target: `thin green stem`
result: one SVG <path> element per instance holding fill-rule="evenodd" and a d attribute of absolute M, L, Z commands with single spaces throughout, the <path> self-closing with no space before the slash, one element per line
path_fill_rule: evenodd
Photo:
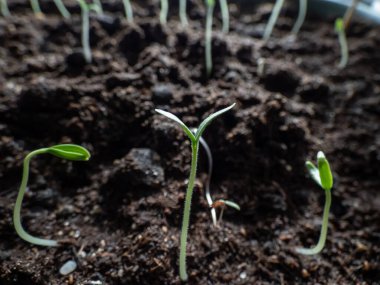
<path fill-rule="evenodd" d="M 130 1 L 131 0 L 123 0 L 123 2 L 125 10 L 126 17 L 128 21 L 128 22 L 132 23 L 133 21 L 133 12 L 132 7 Z"/>
<path fill-rule="evenodd" d="M 5 17 L 6 17 L 10 16 L 10 12 L 8 8 L 7 1 L 8 0 L 0 0 L 0 4 L 1 14 Z"/>
<path fill-rule="evenodd" d="M 338 32 L 338 38 L 340 46 L 341 56 L 340 63 L 339 61 L 338 68 L 342 69 L 346 67 L 347 65 L 349 56 L 348 45 L 346 37 L 345 30 L 343 29 L 339 31 Z"/>
<path fill-rule="evenodd" d="M 164 25 L 167 23 L 168 9 L 168 0 L 161 0 L 160 18 L 160 22 L 163 26 Z"/>
<path fill-rule="evenodd" d="M 187 12 L 186 14 L 187 6 L 187 0 L 180 0 L 179 5 L 179 15 L 181 23 L 183 27 L 187 27 L 188 25 Z"/>
<path fill-rule="evenodd" d="M 34 13 L 35 14 L 37 15 L 42 14 L 41 7 L 40 9 L 39 1 L 37 0 L 31 0 L 31 3 L 32 9 Z"/>
<path fill-rule="evenodd" d="M 100 0 L 93 0 L 93 3 L 99 7 L 97 10 L 97 13 L 101 15 L 102 14 L 104 13 L 102 4 Z"/>
<path fill-rule="evenodd" d="M 187 241 L 189 226 L 190 215 L 192 195 L 196 177 L 198 155 L 199 141 L 192 141 L 192 156 L 191 169 L 190 173 L 188 186 L 187 188 L 185 202 L 183 218 L 181 234 L 180 247 L 180 256 L 179 263 L 180 279 L 185 282 L 188 278 L 186 267 L 186 255 Z"/>
<path fill-rule="evenodd" d="M 308 255 L 314 255 L 320 253 L 323 249 L 324 248 L 327 236 L 329 215 L 331 203 L 331 190 L 325 190 L 326 198 L 323 214 L 323 217 L 321 230 L 319 240 L 317 244 L 314 248 L 309 249 L 303 248 L 297 248 L 296 251 L 301 254 Z"/>
<path fill-rule="evenodd" d="M 55 4 L 63 17 L 67 19 L 69 19 L 71 15 L 69 11 L 67 10 L 62 1 L 63 0 L 54 0 Z"/>
<path fill-rule="evenodd" d="M 87 63 L 91 63 L 92 61 L 92 57 L 89 39 L 89 9 L 86 7 L 82 7 L 81 5 L 82 9 L 82 37 L 81 35 L 82 41 L 83 53 L 86 61 Z"/>
<path fill-rule="evenodd" d="M 30 153 L 25 157 L 23 165 L 23 172 L 21 185 L 19 191 L 14 209 L 13 216 L 13 220 L 16 231 L 19 236 L 26 241 L 36 245 L 51 246 L 57 246 L 58 242 L 57 241 L 38 238 L 32 236 L 25 231 L 22 226 L 21 221 L 21 210 L 23 198 L 25 194 L 27 186 L 29 175 L 29 166 L 31 158 L 37 155 L 47 153 L 48 149 L 44 148 L 37 150 Z"/>
<path fill-rule="evenodd" d="M 211 4 L 207 6 L 206 24 L 205 37 L 205 55 L 206 73 L 208 77 L 211 75 L 213 62 L 212 64 L 212 32 L 213 16 L 214 6 L 215 5 Z"/>
<path fill-rule="evenodd" d="M 266 26 L 264 33 L 263 38 L 264 41 L 268 41 L 272 33 L 275 23 L 276 23 L 281 10 L 284 3 L 284 0 L 276 0 L 276 2 L 273 9 L 267 25 Z"/>
<path fill-rule="evenodd" d="M 221 9 L 222 19 L 222 30 L 224 33 L 228 33 L 229 31 L 229 12 L 227 0 L 219 0 L 220 5 Z"/>
<path fill-rule="evenodd" d="M 299 0 L 299 11 L 297 19 L 292 29 L 291 33 L 295 35 L 297 35 L 302 26 L 304 22 L 306 17 L 307 7 L 307 1 L 309 0 Z"/>

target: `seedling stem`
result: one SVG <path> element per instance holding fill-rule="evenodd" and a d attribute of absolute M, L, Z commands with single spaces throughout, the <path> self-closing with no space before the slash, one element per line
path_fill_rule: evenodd
<path fill-rule="evenodd" d="M 222 30 L 224 33 L 228 33 L 229 31 L 229 12 L 227 0 L 219 0 L 219 2 L 221 9 L 222 19 L 223 27 L 222 25 Z"/>
<path fill-rule="evenodd" d="M 206 72 L 208 78 L 211 75 L 213 62 L 212 64 L 212 31 L 213 17 L 213 13 L 215 5 L 215 0 L 206 0 L 207 8 L 206 22 L 205 39 L 205 52 Z"/>
<path fill-rule="evenodd" d="M 69 19 L 71 15 L 70 14 L 70 13 L 66 8 L 63 3 L 62 0 L 54 0 L 55 3 L 62 16 L 67 19 Z"/>
<path fill-rule="evenodd" d="M 131 0 L 123 0 L 123 2 L 125 10 L 126 17 L 129 23 L 133 22 L 133 12 L 132 7 L 130 1 Z"/>
<path fill-rule="evenodd" d="M 179 0 L 179 15 L 182 26 L 183 27 L 187 27 L 188 25 L 187 12 L 186 14 L 187 6 L 187 0 Z"/>
<path fill-rule="evenodd" d="M 307 4 L 308 0 L 299 0 L 299 11 L 297 19 L 292 29 L 291 33 L 295 35 L 297 35 L 303 24 L 305 20 L 306 16 L 307 8 Z"/>
<path fill-rule="evenodd" d="M 267 24 L 264 32 L 263 39 L 266 43 L 268 41 L 272 33 L 274 26 L 276 23 L 279 15 L 281 11 L 282 7 L 284 3 L 284 0 L 276 0 L 276 2 L 272 11 L 271 15 Z"/>
<path fill-rule="evenodd" d="M 5 17 L 6 17 L 10 16 L 10 12 L 8 7 L 7 0 L 0 0 L 0 4 L 1 14 Z"/>
<path fill-rule="evenodd" d="M 161 4 L 160 17 L 160 22 L 162 25 L 166 25 L 167 21 L 168 11 L 168 0 L 161 0 Z"/>
<path fill-rule="evenodd" d="M 335 24 L 335 30 L 337 33 L 340 46 L 340 50 L 341 56 L 340 61 L 337 68 L 341 69 L 345 68 L 347 65 L 349 57 L 348 45 L 345 30 L 344 22 L 342 18 L 337 18 Z"/>

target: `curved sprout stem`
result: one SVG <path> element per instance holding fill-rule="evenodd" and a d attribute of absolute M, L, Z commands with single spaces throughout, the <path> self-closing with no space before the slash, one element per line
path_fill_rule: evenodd
<path fill-rule="evenodd" d="M 38 0 L 31 0 L 31 6 L 34 13 L 34 14 L 39 15 L 43 14 L 40 7 L 39 2 Z"/>
<path fill-rule="evenodd" d="M 161 0 L 161 4 L 160 15 L 160 22 L 163 26 L 164 25 L 167 23 L 168 9 L 168 0 Z"/>
<path fill-rule="evenodd" d="M 93 4 L 95 4 L 98 8 L 94 11 L 96 11 L 98 15 L 102 15 L 104 13 L 102 4 L 100 0 L 93 0 Z"/>
<path fill-rule="evenodd" d="M 276 2 L 272 11 L 271 15 L 267 24 L 263 35 L 263 39 L 265 42 L 268 41 L 272 33 L 275 23 L 276 23 L 281 10 L 284 3 L 284 0 L 276 0 Z"/>
<path fill-rule="evenodd" d="M 222 19 L 222 30 L 224 33 L 228 33 L 229 31 L 229 12 L 227 0 L 219 0 L 220 5 L 221 9 Z"/>
<path fill-rule="evenodd" d="M 71 16 L 70 12 L 67 10 L 62 1 L 63 0 L 54 0 L 55 4 L 57 7 L 59 11 L 64 18 L 69 19 Z"/>
<path fill-rule="evenodd" d="M 5 17 L 7 17 L 11 15 L 8 7 L 7 0 L 0 0 L 0 4 L 1 14 Z"/>
<path fill-rule="evenodd" d="M 349 58 L 349 53 L 347 40 L 345 30 L 343 25 L 341 28 L 342 29 L 336 29 L 336 30 L 338 34 L 338 39 L 340 47 L 340 52 L 341 56 L 340 61 L 338 64 L 338 68 L 341 69 L 345 68 L 347 65 Z"/>
<path fill-rule="evenodd" d="M 187 12 L 186 14 L 187 6 L 187 0 L 179 0 L 179 15 L 182 26 L 183 27 L 187 27 L 188 25 Z"/>
<path fill-rule="evenodd" d="M 123 2 L 125 10 L 126 17 L 129 23 L 133 22 L 133 12 L 132 7 L 130 1 L 131 0 L 123 0 Z"/>
<path fill-rule="evenodd" d="M 214 7 L 215 5 L 213 1 L 212 3 L 208 4 L 207 7 L 206 23 L 205 36 L 205 56 L 206 72 L 208 78 L 211 75 L 212 69 L 212 33 L 213 15 Z"/>
<path fill-rule="evenodd" d="M 297 19 L 293 27 L 291 32 L 292 34 L 297 35 L 301 28 L 305 20 L 306 16 L 308 0 L 299 0 L 299 11 Z"/>

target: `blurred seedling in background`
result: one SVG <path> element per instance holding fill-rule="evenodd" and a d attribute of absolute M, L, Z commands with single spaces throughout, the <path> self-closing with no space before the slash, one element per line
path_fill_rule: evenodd
<path fill-rule="evenodd" d="M 207 11 L 206 18 L 205 39 L 205 56 L 206 74 L 208 78 L 211 75 L 212 69 L 212 31 L 213 17 L 213 13 L 215 5 L 215 0 L 204 0 L 206 1 Z"/>
<path fill-rule="evenodd" d="M 348 62 L 349 56 L 348 45 L 345 30 L 344 22 L 342 18 L 338 18 L 335 22 L 335 31 L 337 31 L 340 48 L 340 52 L 341 56 L 340 61 L 338 64 L 338 68 L 342 69 L 346 67 Z"/>
<path fill-rule="evenodd" d="M 98 7 L 97 10 L 98 8 L 97 12 L 100 16 L 101 15 L 104 13 L 102 4 L 100 0 L 93 0 L 93 4 L 94 4 Z"/>
<path fill-rule="evenodd" d="M 123 0 L 123 3 L 125 11 L 126 17 L 128 22 L 133 22 L 133 12 L 132 7 L 130 1 L 131 0 Z"/>
<path fill-rule="evenodd" d="M 89 21 L 90 11 L 92 10 L 99 14 L 101 14 L 101 8 L 96 4 L 87 4 L 85 0 L 77 0 L 81 8 L 82 24 L 82 44 L 84 57 L 87 63 L 91 63 L 92 61 L 92 55 L 90 45 L 90 41 L 89 37 L 90 27 Z"/>
<path fill-rule="evenodd" d="M 299 9 L 297 19 L 291 31 L 291 32 L 293 35 L 297 35 L 301 28 L 304 22 L 306 17 L 308 0 L 299 0 Z"/>
<path fill-rule="evenodd" d="M 37 18 L 42 18 L 43 16 L 43 14 L 39 4 L 39 1 L 37 0 L 31 0 L 31 5 L 33 12 Z"/>
<path fill-rule="evenodd" d="M 268 41 L 272 33 L 274 27 L 277 21 L 282 8 L 284 3 L 284 0 L 276 0 L 276 2 L 274 6 L 271 14 L 267 24 L 265 28 L 263 36 L 263 40 L 266 42 Z"/>
<path fill-rule="evenodd" d="M 168 13 L 168 0 L 161 0 L 160 3 L 161 7 L 160 8 L 160 13 L 159 17 L 161 25 L 166 25 L 167 21 Z"/>
<path fill-rule="evenodd" d="M 47 246 L 58 246 L 58 241 L 38 238 L 31 235 L 26 232 L 23 228 L 21 222 L 21 210 L 23 198 L 26 192 L 29 175 L 29 168 L 30 160 L 35 156 L 42 154 L 50 154 L 57 157 L 68 160 L 77 161 L 87 161 L 90 157 L 90 153 L 84 148 L 80 146 L 71 144 L 63 144 L 45 148 L 43 148 L 33 151 L 26 156 L 23 163 L 23 171 L 21 184 L 17 198 L 14 208 L 13 217 L 13 221 L 15 229 L 17 233 L 21 238 L 30 243 L 38 245 Z"/>
<path fill-rule="evenodd" d="M 323 214 L 322 225 L 319 240 L 316 246 L 310 249 L 304 248 L 296 248 L 296 252 L 301 254 L 308 255 L 314 255 L 320 253 L 323 249 L 326 241 L 328 228 L 328 221 L 331 203 L 331 190 L 333 186 L 333 177 L 330 168 L 329 163 L 322 151 L 319 151 L 317 155 L 317 168 L 313 163 L 309 161 L 306 162 L 306 166 L 311 176 L 316 183 L 324 190 L 326 198 L 325 203 Z"/>
<path fill-rule="evenodd" d="M 0 5 L 1 13 L 3 17 L 7 17 L 10 16 L 10 12 L 8 7 L 7 0 L 0 0 Z"/>
<path fill-rule="evenodd" d="M 187 11 L 187 0 L 179 0 L 179 15 L 182 27 L 186 27 L 188 26 Z"/>
<path fill-rule="evenodd" d="M 69 19 L 71 16 L 70 12 L 67 10 L 62 1 L 63 0 L 54 0 L 55 4 L 57 7 L 59 11 L 64 18 Z"/>
<path fill-rule="evenodd" d="M 222 219 L 224 211 L 226 207 L 227 206 L 235 209 L 239 211 L 240 211 L 240 206 L 234 202 L 232 201 L 220 199 L 216 201 L 211 205 L 211 207 L 212 209 L 221 208 L 220 214 L 218 219 L 216 223 L 216 226 L 221 224 Z"/>
<path fill-rule="evenodd" d="M 230 106 L 208 116 L 199 126 L 196 132 L 192 132 L 178 117 L 168 112 L 158 109 L 154 110 L 164 116 L 176 122 L 183 130 L 189 138 L 191 142 L 192 155 L 190 175 L 189 177 L 185 200 L 184 211 L 181 233 L 180 244 L 180 254 L 179 263 L 180 279 L 183 281 L 187 281 L 188 277 L 186 267 L 186 253 L 189 224 L 192 197 L 196 176 L 198 156 L 199 144 L 202 135 L 206 128 L 214 119 L 233 108 L 235 103 Z"/>
<path fill-rule="evenodd" d="M 224 33 L 228 33 L 229 31 L 229 10 L 227 0 L 219 0 L 220 8 L 221 6 L 222 22 L 222 30 Z"/>

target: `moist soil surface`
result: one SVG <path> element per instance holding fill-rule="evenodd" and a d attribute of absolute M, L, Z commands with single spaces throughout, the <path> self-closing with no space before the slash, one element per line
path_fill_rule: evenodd
<path fill-rule="evenodd" d="M 263 43 L 261 36 L 272 7 L 263 4 L 255 9 L 231 3 L 231 30 L 228 35 L 222 34 L 219 7 L 215 10 L 213 45 L 214 70 L 207 80 L 204 67 L 204 25 L 205 9 L 202 2 L 189 1 L 190 28 L 183 29 L 178 21 L 176 1 L 170 2 L 169 20 L 166 26 L 160 25 L 158 18 L 159 1 L 134 1 L 135 23 L 131 25 L 124 19 L 122 1 L 110 1 L 104 4 L 106 16 L 92 16 L 90 36 L 94 63 L 86 65 L 81 52 L 81 12 L 73 0 L 68 6 L 74 17 L 65 21 L 58 13 L 52 1 L 41 2 L 45 17 L 35 17 L 26 1 L 9 1 L 12 17 L 0 20 L 0 284 L 180 284 L 178 273 L 179 238 L 184 199 L 191 156 L 189 140 L 177 125 L 155 112 L 155 107 L 170 111 L 194 128 L 209 114 L 236 102 L 234 109 L 215 120 L 203 134 L 213 153 L 214 165 L 211 188 L 214 197 L 236 201 L 242 210 L 227 209 L 220 227 L 212 227 L 209 208 L 204 197 L 208 158 L 202 148 L 193 199 L 188 248 L 189 284 L 380 284 L 380 106 L 380 30 L 354 21 L 348 31 L 350 58 L 347 68 L 340 70 L 336 67 L 340 57 L 339 45 L 333 27 L 334 20 L 308 17 L 297 39 L 288 36 L 298 11 L 296 6 L 285 6 L 269 42 Z M 21 177 L 23 157 L 32 150 L 60 143 L 75 143 L 87 147 L 93 155 L 88 162 L 68 162 L 45 154 L 33 159 L 28 191 L 24 200 L 22 215 L 24 228 L 33 235 L 62 241 L 62 247 L 48 248 L 27 244 L 16 235 L 12 222 L 12 213 Z M 297 254 L 294 250 L 298 246 L 311 247 L 318 241 L 325 194 L 307 174 L 304 164 L 307 159 L 315 161 L 317 150 L 324 150 L 335 175 L 327 243 L 321 254 L 309 257 Z M 69 275 L 62 276 L 58 271 L 67 260 L 74 260 L 79 267 Z M 258 73 L 258 62 L 264 62 L 262 73 Z"/>

